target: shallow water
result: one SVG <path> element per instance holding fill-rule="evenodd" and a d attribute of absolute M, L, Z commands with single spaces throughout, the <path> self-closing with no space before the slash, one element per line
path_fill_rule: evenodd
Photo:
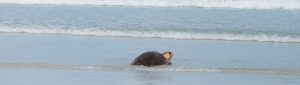
<path fill-rule="evenodd" d="M 287 1 L 275 0 L 242 0 L 212 0 L 208 1 L 204 0 L 158 0 L 142 0 L 143 2 L 132 0 L 121 2 L 118 0 L 110 0 L 110 2 L 102 3 L 102 0 L 90 0 L 86 1 L 76 0 L 71 1 L 67 0 L 54 0 L 50 1 L 28 0 L 0 0 L 0 85 L 69 85 L 94 85 L 99 84 L 112 85 L 140 85 L 144 84 L 153 85 L 160 84 L 165 85 L 176 84 L 181 85 L 185 84 L 194 85 L 204 84 L 211 85 L 222 85 L 226 84 L 237 85 L 251 85 L 256 84 L 269 85 L 298 85 L 300 82 L 300 45 L 300 21 L 299 0 L 291 0 Z M 154 67 L 132 66 L 129 65 L 135 57 L 146 51 L 158 51 L 162 52 L 167 50 L 173 51 L 174 55 L 171 66 L 158 66 Z"/>
<path fill-rule="evenodd" d="M 196 8 L 174 7 L 123 7 L 103 6 L 67 5 L 32 5 L 0 4 L 0 13 L 1 11 L 0 20 L 0 32 L 11 33 L 11 32 L 18 33 L 56 34 L 76 35 L 97 36 L 127 37 L 148 38 L 155 38 L 199 40 L 219 40 L 242 41 L 276 42 L 291 43 L 300 43 L 300 25 L 298 24 L 299 20 L 300 10 L 285 10 L 279 9 L 261 10 L 239 9 L 230 9 Z"/>

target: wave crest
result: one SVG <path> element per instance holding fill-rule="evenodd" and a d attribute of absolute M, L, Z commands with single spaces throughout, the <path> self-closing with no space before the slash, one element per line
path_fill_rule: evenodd
<path fill-rule="evenodd" d="M 87 5 L 108 6 L 149 6 L 168 7 L 198 7 L 219 8 L 229 8 L 250 9 L 296 9 L 300 9 L 300 0 L 0 0 L 0 3 L 4 3 L 25 4 L 41 4 L 62 5 Z"/>
<path fill-rule="evenodd" d="M 266 42 L 270 42 L 291 43 L 300 43 L 300 37 L 283 36 L 275 35 L 257 34 L 259 35 L 249 34 L 239 34 L 219 33 L 220 34 L 214 33 L 194 33 L 184 32 L 164 31 L 166 32 L 160 31 L 130 31 L 110 30 L 90 30 L 84 29 L 80 30 L 72 29 L 74 30 L 60 29 L 55 29 L 41 28 L 37 29 L 31 28 L 16 28 L 0 27 L 0 32 L 11 33 L 24 33 L 45 34 L 56 34 L 71 35 L 86 36 L 90 36 L 111 37 L 122 37 L 143 38 L 152 38 L 173 39 L 194 40 L 218 40 L 239 41 L 251 41 Z"/>

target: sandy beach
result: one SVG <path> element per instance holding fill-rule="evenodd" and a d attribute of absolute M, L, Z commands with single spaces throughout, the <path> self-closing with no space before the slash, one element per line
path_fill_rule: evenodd
<path fill-rule="evenodd" d="M 180 40 L 158 39 L 127 38 L 109 37 L 80 36 L 60 35 L 30 34 L 8 33 L 2 33 L 0 39 L 1 50 L 0 72 L 1 76 L 0 79 L 3 80 L 0 84 L 9 85 L 15 85 L 24 84 L 28 85 L 37 84 L 55 85 L 72 84 L 78 85 L 89 84 L 93 85 L 100 84 L 132 85 L 133 84 L 159 84 L 166 85 L 173 84 L 177 85 L 186 84 L 190 84 L 194 85 L 201 84 L 212 84 L 217 85 L 224 84 L 253 85 L 251 84 L 297 85 L 299 82 L 300 69 L 296 69 L 300 64 L 297 60 L 299 54 L 298 50 L 300 50 L 298 44 L 272 43 L 224 41 L 198 40 Z M 134 67 L 128 65 L 136 56 L 145 51 L 154 50 L 164 51 L 165 49 L 174 51 L 173 66 L 152 67 L 154 68 L 142 67 Z M 285 55 L 285 57 L 280 56 Z"/>

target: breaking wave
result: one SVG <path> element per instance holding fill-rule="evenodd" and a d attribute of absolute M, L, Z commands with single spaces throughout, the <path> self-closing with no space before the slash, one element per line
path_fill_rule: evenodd
<path fill-rule="evenodd" d="M 0 63 L 0 69 L 3 68 L 25 69 L 43 69 L 62 70 L 84 70 L 103 71 L 160 71 L 165 72 L 163 71 L 172 72 L 201 72 L 220 73 L 247 73 L 262 74 L 266 74 L 285 75 L 300 75 L 300 69 L 294 69 L 266 68 L 185 68 L 179 67 L 181 68 L 172 67 L 160 66 L 154 67 L 148 68 L 150 67 L 138 66 L 99 66 L 95 65 L 91 66 L 73 65 L 52 64 L 35 63 Z"/>
<path fill-rule="evenodd" d="M 0 3 L 11 4 L 40 4 L 61 5 L 86 5 L 107 6 L 146 6 L 165 7 L 194 7 L 215 8 L 229 8 L 250 9 L 300 9 L 300 0 L 0 0 Z"/>
<path fill-rule="evenodd" d="M 284 36 L 276 35 L 256 34 L 240 34 L 220 33 L 197 33 L 185 32 L 165 31 L 137 31 L 129 30 L 125 31 L 115 30 L 96 30 L 80 29 L 82 30 L 74 29 L 55 29 L 41 28 L 37 29 L 33 28 L 16 28 L 0 27 L 0 32 L 9 33 L 23 33 L 44 34 L 57 34 L 68 35 L 89 36 L 112 37 L 121 37 L 142 38 L 152 38 L 173 39 L 194 40 L 216 40 L 237 41 L 248 41 L 269 42 L 290 43 L 300 43 L 300 37 Z"/>

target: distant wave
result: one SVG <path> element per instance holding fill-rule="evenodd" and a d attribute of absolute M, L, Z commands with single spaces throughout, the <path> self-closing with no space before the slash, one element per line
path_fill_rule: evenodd
<path fill-rule="evenodd" d="M 168 31 L 164 32 L 160 31 L 133 31 L 107 30 L 90 30 L 84 29 L 80 30 L 72 29 L 74 30 L 62 29 L 55 29 L 41 28 L 37 29 L 33 28 L 16 28 L 4 27 L 0 27 L 0 32 L 11 33 L 24 33 L 45 34 L 55 34 L 70 35 L 87 36 L 91 36 L 112 37 L 122 37 L 143 38 L 153 38 L 172 39 L 176 39 L 197 40 L 218 40 L 239 41 L 249 41 L 270 42 L 291 43 L 300 43 L 300 37 L 283 36 L 275 35 L 257 34 L 259 35 L 249 34 L 236 34 L 222 33 L 218 34 L 214 33 L 196 33 L 180 32 Z"/>
<path fill-rule="evenodd" d="M 62 5 L 87 5 L 108 6 L 149 6 L 168 7 L 194 7 L 223 8 L 229 8 L 250 9 L 300 9 L 300 0 L 0 0 L 0 3 L 4 3 L 23 4 L 41 4 Z"/>
<path fill-rule="evenodd" d="M 110 70 L 113 71 L 156 71 L 179 72 L 201 72 L 220 73 L 247 73 L 262 74 L 266 74 L 285 75 L 300 75 L 300 69 L 296 69 L 272 68 L 181 68 L 183 67 L 178 68 L 165 66 L 160 66 L 149 68 L 150 67 L 136 66 L 95 66 L 97 65 L 92 66 L 72 65 L 53 64 L 33 63 L 0 63 L 0 69 L 10 68 L 19 69 L 43 69 L 62 70 L 85 70 L 104 71 Z"/>

